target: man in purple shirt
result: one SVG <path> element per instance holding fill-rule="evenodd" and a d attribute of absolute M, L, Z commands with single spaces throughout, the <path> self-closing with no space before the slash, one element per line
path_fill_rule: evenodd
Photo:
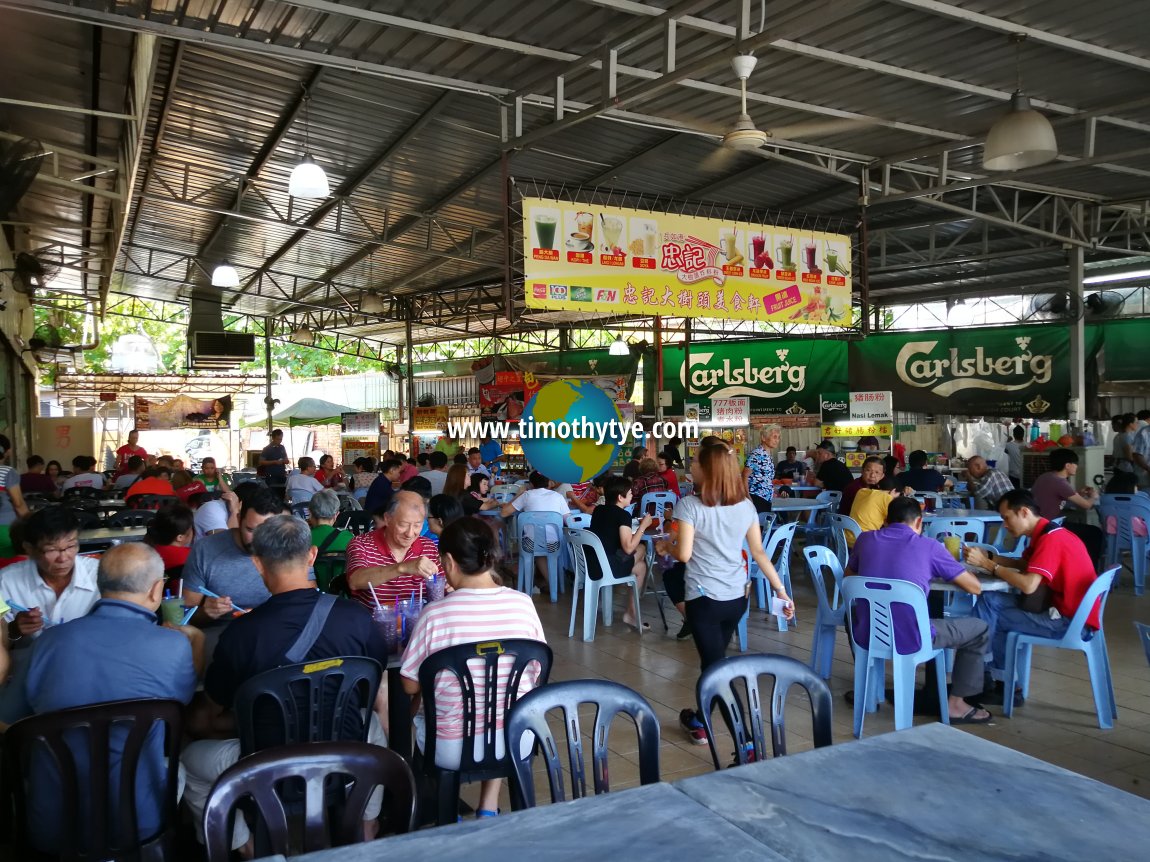
<path fill-rule="evenodd" d="M 906 580 L 917 585 L 929 596 L 931 579 L 947 581 L 974 595 L 980 594 L 981 588 L 978 578 L 952 557 L 942 543 L 921 535 L 922 513 L 920 504 L 912 496 L 893 499 L 889 507 L 886 526 L 880 530 L 866 532 L 858 537 L 848 561 L 846 576 L 859 575 L 865 577 Z M 988 642 L 988 628 L 982 620 L 968 618 L 930 619 L 932 643 L 935 648 L 954 648 L 956 653 L 948 701 L 948 710 L 951 724 L 984 724 L 992 721 L 992 715 L 986 710 L 970 706 L 964 698 L 980 696 L 984 688 L 984 655 Z M 914 645 L 917 640 L 917 624 L 908 607 L 895 606 L 893 610 L 896 643 Z M 866 613 L 855 613 L 854 641 L 867 643 L 869 633 Z"/>

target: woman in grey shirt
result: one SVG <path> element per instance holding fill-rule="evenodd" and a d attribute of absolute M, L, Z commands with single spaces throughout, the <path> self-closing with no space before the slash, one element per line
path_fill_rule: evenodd
<path fill-rule="evenodd" d="M 752 556 L 770 583 L 777 597 L 787 603 L 786 617 L 793 617 L 793 611 L 782 581 L 764 550 L 755 508 L 751 501 L 735 454 L 725 443 L 704 446 L 692 470 L 698 496 L 682 498 L 673 509 L 676 526 L 674 541 L 659 543 L 657 549 L 686 564 L 686 616 L 704 670 L 725 656 L 727 647 L 748 607 L 749 578 L 742 554 L 744 539 Z M 680 715 L 681 724 L 694 744 L 707 744 L 707 734 L 695 709 L 683 709 Z"/>

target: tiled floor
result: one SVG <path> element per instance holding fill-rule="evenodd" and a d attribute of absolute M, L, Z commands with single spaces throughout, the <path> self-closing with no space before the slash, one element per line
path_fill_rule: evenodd
<path fill-rule="evenodd" d="M 970 732 L 1150 799 L 1150 668 L 1131 621 L 1150 621 L 1150 596 L 1133 597 L 1128 573 L 1108 605 L 1104 622 L 1109 644 L 1119 716 L 1112 731 L 1098 729 L 1083 655 L 1074 651 L 1036 650 L 1030 699 L 1010 720 L 997 715 L 994 725 L 966 729 Z M 628 685 L 644 695 L 657 712 L 662 728 L 661 772 L 668 781 L 712 770 L 709 747 L 691 745 L 677 723 L 680 708 L 693 705 L 698 669 L 694 643 L 673 638 L 680 624 L 678 613 L 666 605 L 671 634 L 664 634 L 652 595 L 645 597 L 643 612 L 653 628 L 642 637 L 622 623 L 618 611 L 612 628 L 599 627 L 593 643 L 567 637 L 571 599 L 563 594 L 555 606 L 544 596 L 536 596 L 536 604 L 555 655 L 552 679 L 607 678 Z M 797 630 L 781 633 L 757 611 L 752 611 L 749 633 L 749 651 L 788 655 L 808 663 L 815 603 L 805 568 L 796 554 L 792 570 L 799 623 Z M 844 634 L 839 634 L 830 684 L 834 697 L 834 744 L 852 743 L 851 710 L 841 695 L 852 687 L 853 665 Z M 612 730 L 611 786 L 613 790 L 639 784 L 634 730 L 617 721 Z M 794 689 L 787 711 L 788 751 L 795 754 L 812 746 L 809 712 L 800 689 Z M 865 734 L 872 735 L 893 730 L 893 713 L 888 705 L 866 719 Z M 734 748 L 728 737 L 719 748 L 728 763 Z M 541 801 L 547 797 L 545 779 L 537 786 Z M 615 597 L 621 611 L 622 596 Z"/>

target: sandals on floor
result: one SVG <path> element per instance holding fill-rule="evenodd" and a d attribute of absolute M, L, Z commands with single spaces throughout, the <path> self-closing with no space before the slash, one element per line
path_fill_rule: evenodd
<path fill-rule="evenodd" d="M 983 725 L 993 723 L 994 715 L 988 711 L 986 718 L 975 718 L 973 717 L 980 709 L 972 706 L 969 711 L 960 717 L 955 717 L 951 716 L 949 720 L 951 725 Z"/>

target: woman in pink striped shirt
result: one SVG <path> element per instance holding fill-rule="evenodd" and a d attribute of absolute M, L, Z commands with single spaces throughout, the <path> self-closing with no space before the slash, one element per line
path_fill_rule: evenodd
<path fill-rule="evenodd" d="M 419 667 L 430 654 L 455 645 L 480 641 L 519 638 L 545 642 L 544 632 L 530 596 L 502 586 L 494 572 L 501 556 L 498 539 L 490 525 L 477 517 L 463 517 L 447 526 L 439 539 L 440 560 L 453 592 L 424 608 L 405 651 L 400 672 L 405 690 L 412 696 L 419 694 Z M 475 738 L 464 740 L 461 690 L 454 675 L 442 674 L 436 684 L 436 764 L 441 768 L 457 770 L 465 741 L 481 749 L 485 727 L 483 709 L 480 701 Z M 477 818 L 496 815 L 501 780 L 482 781 Z M 499 660 L 498 699 L 503 702 L 512 659 Z M 538 669 L 531 667 L 522 675 L 520 696 L 534 687 Z M 423 750 L 422 712 L 415 716 L 417 742 Z M 482 680 L 476 680 L 479 700 L 483 689 Z M 503 736 L 497 736 L 497 749 L 502 747 Z M 496 717 L 502 727 L 503 715 Z"/>

